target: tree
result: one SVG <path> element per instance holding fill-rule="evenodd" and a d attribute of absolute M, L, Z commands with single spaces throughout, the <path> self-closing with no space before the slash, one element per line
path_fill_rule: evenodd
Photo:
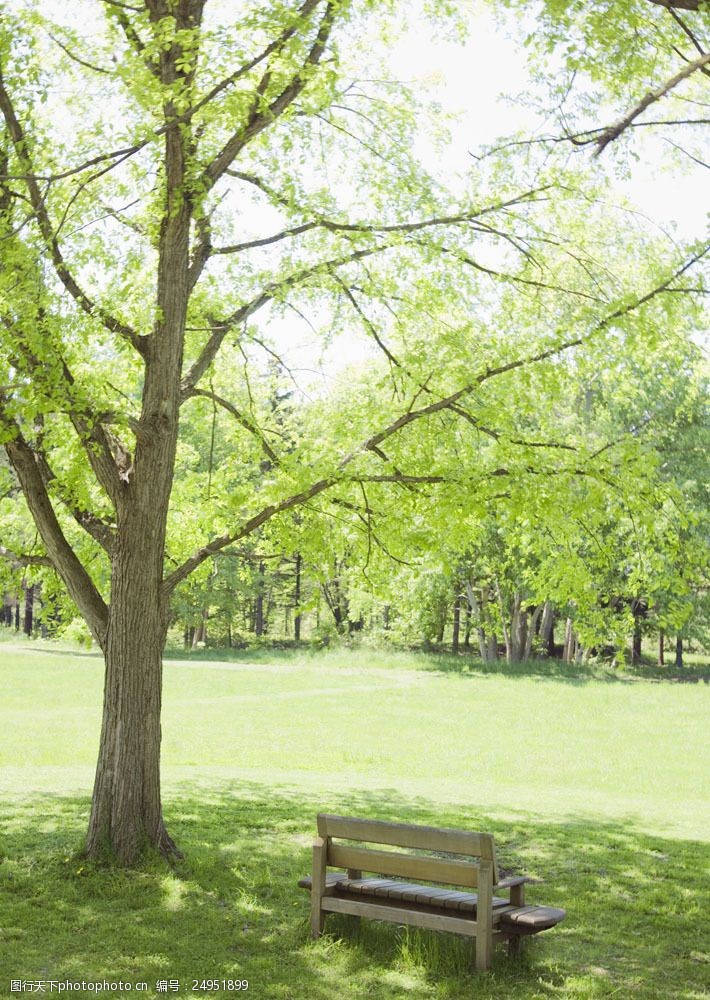
<path fill-rule="evenodd" d="M 167 854 L 177 851 L 163 822 L 160 791 L 160 720 L 162 657 L 173 592 L 214 556 L 267 527 L 278 537 L 280 517 L 334 490 L 350 505 L 357 490 L 447 482 L 455 466 L 435 470 L 414 445 L 412 430 L 446 416 L 488 434 L 464 404 L 490 383 L 552 358 L 626 322 L 671 287 L 682 286 L 693 256 L 654 272 L 638 294 L 616 278 L 599 294 L 600 273 L 543 234 L 540 261 L 531 252 L 552 182 L 541 175 L 526 187 L 503 175 L 476 180 L 458 202 L 419 166 L 410 149 L 418 119 L 415 96 L 365 71 L 368 83 L 351 78 L 343 51 L 364 53 L 356 40 L 368 24 L 397 16 L 396 5 L 360 0 L 322 0 L 256 5 L 229 15 L 201 0 L 95 1 L 89 21 L 64 10 L 52 19 L 34 9 L 14 4 L 0 26 L 0 104 L 5 126 L 0 146 L 1 304 L 0 425 L 6 453 L 49 559 L 103 651 L 106 669 L 102 729 L 87 841 L 89 856 L 107 851 L 130 864 L 148 844 Z M 268 393 L 253 392 L 258 350 L 276 351 L 254 322 L 259 314 L 274 324 L 290 312 L 334 328 L 359 325 L 384 354 L 392 401 L 384 413 L 366 398 L 327 429 L 285 436 Z M 205 404 L 229 418 L 234 450 L 224 456 L 208 503 L 188 511 L 191 476 L 179 477 L 185 428 Z M 537 320 L 472 352 L 497 298 L 505 305 L 513 288 L 535 295 Z M 488 477 L 513 474 L 490 466 Z"/>
<path fill-rule="evenodd" d="M 553 50 L 567 72 L 560 73 L 557 64 L 551 81 L 560 133 L 541 142 L 566 140 L 580 147 L 591 146 L 598 156 L 611 144 L 639 128 L 659 131 L 669 142 L 698 163 L 703 162 L 670 138 L 705 133 L 710 120 L 704 112 L 704 78 L 710 75 L 710 61 L 707 0 L 607 0 L 599 4 L 545 0 L 536 20 L 535 33 L 527 38 L 540 59 L 541 73 L 547 75 L 546 65 Z M 530 6 L 527 0 L 504 0 L 505 5 L 525 13 Z M 616 107 L 617 117 L 608 124 L 597 123 L 613 113 L 608 106 Z M 590 104 L 598 119 L 589 126 Z"/>

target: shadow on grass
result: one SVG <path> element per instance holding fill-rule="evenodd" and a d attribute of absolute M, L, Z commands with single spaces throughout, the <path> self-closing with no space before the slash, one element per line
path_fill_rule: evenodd
<path fill-rule="evenodd" d="M 602 682 L 617 684 L 627 684 L 642 680 L 676 683 L 710 683 L 710 666 L 692 664 L 680 671 L 673 667 L 659 667 L 654 664 L 643 663 L 635 666 L 613 667 L 609 664 L 592 662 L 588 664 L 567 663 L 560 659 L 541 659 L 509 664 L 503 657 L 491 662 L 484 662 L 471 655 L 423 653 L 416 653 L 417 663 L 420 669 L 445 673 L 454 673 L 462 676 L 479 677 L 487 675 L 514 678 L 532 677 L 577 685 Z"/>
<path fill-rule="evenodd" d="M 342 643 L 326 647 L 307 641 L 268 641 L 237 648 L 212 648 L 186 649 L 169 645 L 164 652 L 164 660 L 186 663 L 286 666 L 323 666 L 335 669 L 356 666 L 361 669 L 418 670 L 477 678 L 484 676 L 548 679 L 573 685 L 583 685 L 591 682 L 630 683 L 640 680 L 674 683 L 710 683 L 710 663 L 690 662 L 680 670 L 671 664 L 662 668 L 647 658 L 641 664 L 616 668 L 606 663 L 568 664 L 557 658 L 532 660 L 510 664 L 502 657 L 492 662 L 484 662 L 470 650 L 455 655 L 442 648 L 405 650 L 392 647 L 371 648 L 361 643 Z M 76 648 L 53 640 L 27 639 L 14 633 L 8 635 L 0 628 L 0 645 L 13 651 L 102 660 L 102 653 L 97 649 Z"/>
<path fill-rule="evenodd" d="M 0 825 L 0 997 L 13 979 L 148 982 L 151 997 L 158 980 L 180 980 L 182 996 L 191 995 L 193 980 L 249 979 L 249 996 L 278 1000 L 501 997 L 588 997 L 625 996 L 687 998 L 702 996 L 710 961 L 702 934 L 701 913 L 707 913 L 707 887 L 700 884 L 705 845 L 641 835 L 630 824 L 583 822 L 573 817 L 561 823 L 545 823 L 534 817 L 508 822 L 466 809 L 402 797 L 396 790 L 376 793 L 358 790 L 316 800 L 293 789 L 243 783 L 179 787 L 166 800 L 166 820 L 187 858 L 171 867 L 154 860 L 135 870 L 101 869 L 81 859 L 77 852 L 88 817 L 88 800 L 42 795 L 8 808 Z M 493 973 L 485 978 L 471 973 L 472 946 L 459 938 L 365 922 L 359 928 L 344 918 L 329 918 L 326 937 L 314 944 L 308 940 L 308 896 L 295 883 L 310 867 L 310 847 L 318 809 L 396 820 L 492 831 L 498 839 L 502 868 L 543 878 L 545 884 L 529 887 L 530 901 L 565 907 L 569 916 L 558 928 L 529 943 L 522 963 L 511 963 L 503 950 L 496 954 Z"/>

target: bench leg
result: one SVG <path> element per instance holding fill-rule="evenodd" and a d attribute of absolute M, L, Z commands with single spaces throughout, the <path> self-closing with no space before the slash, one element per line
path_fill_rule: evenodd
<path fill-rule="evenodd" d="M 325 920 L 325 913 L 320 908 L 319 904 L 316 906 L 312 905 L 311 914 L 311 937 L 315 940 L 319 938 L 323 932 Z"/>
<path fill-rule="evenodd" d="M 492 962 L 492 862 L 483 860 L 479 863 L 478 884 L 478 895 L 476 919 L 475 958 L 476 971 L 484 972 L 490 969 Z"/>
<path fill-rule="evenodd" d="M 509 937 L 507 942 L 508 954 L 512 960 L 516 960 L 520 958 L 521 952 L 521 935 L 516 934 Z"/>
<path fill-rule="evenodd" d="M 476 971 L 485 972 L 490 970 L 492 962 L 492 940 L 484 935 L 480 935 L 475 938 L 475 963 Z"/>
<path fill-rule="evenodd" d="M 327 844 L 326 840 L 322 838 L 316 838 L 313 847 L 313 862 L 311 896 L 311 935 L 313 939 L 318 939 L 324 931 L 325 914 L 321 906 L 321 901 L 325 891 Z"/>

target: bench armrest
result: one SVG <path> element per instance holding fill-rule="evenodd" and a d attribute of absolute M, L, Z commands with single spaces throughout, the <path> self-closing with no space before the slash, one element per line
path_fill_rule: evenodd
<path fill-rule="evenodd" d="M 526 876 L 521 876 L 517 877 L 511 877 L 503 879 L 494 885 L 494 890 L 508 888 L 523 885 L 527 883 L 531 883 L 538 882 L 539 880 Z"/>

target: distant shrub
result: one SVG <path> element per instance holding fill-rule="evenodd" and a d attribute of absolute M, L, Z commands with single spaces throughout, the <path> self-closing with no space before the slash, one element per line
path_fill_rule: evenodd
<path fill-rule="evenodd" d="M 58 638 L 62 640 L 79 646 L 85 648 L 90 648 L 93 642 L 92 637 L 86 624 L 82 618 L 77 617 L 72 620 L 58 632 Z"/>

